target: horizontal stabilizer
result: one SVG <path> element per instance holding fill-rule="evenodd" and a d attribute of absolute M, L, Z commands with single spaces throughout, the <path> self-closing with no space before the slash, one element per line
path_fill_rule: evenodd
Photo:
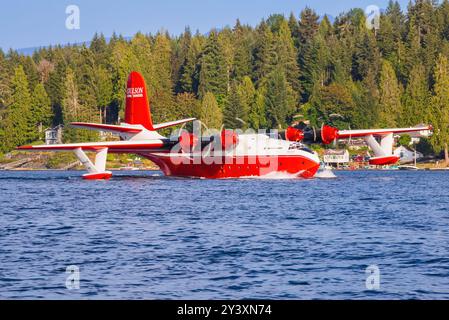
<path fill-rule="evenodd" d="M 143 127 L 140 128 L 133 126 L 112 125 L 106 124 L 84 123 L 82 122 L 74 122 L 70 124 L 70 126 L 80 128 L 92 130 L 103 131 L 107 132 L 120 133 L 132 133 L 136 134 L 142 131 Z"/>
<path fill-rule="evenodd" d="M 159 130 L 165 128 L 174 126 L 192 121 L 196 120 L 196 118 L 189 118 L 187 119 L 180 120 L 169 122 L 163 123 L 155 125 L 153 125 L 154 130 Z"/>

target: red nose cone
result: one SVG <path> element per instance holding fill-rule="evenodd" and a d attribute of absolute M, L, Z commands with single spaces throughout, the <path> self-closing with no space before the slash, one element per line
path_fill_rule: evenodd
<path fill-rule="evenodd" d="M 323 125 L 321 131 L 321 137 L 324 144 L 329 144 L 333 142 L 336 138 L 337 137 L 338 129 L 331 126 L 325 125 Z"/>
<path fill-rule="evenodd" d="M 297 129 L 293 127 L 288 127 L 285 135 L 286 136 L 286 140 L 291 141 L 299 142 L 300 141 L 304 138 L 304 134 L 303 134 L 302 130 Z"/>

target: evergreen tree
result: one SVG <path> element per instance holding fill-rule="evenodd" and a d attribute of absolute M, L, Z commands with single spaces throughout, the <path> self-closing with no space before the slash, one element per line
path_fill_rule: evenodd
<path fill-rule="evenodd" d="M 150 101 L 152 101 L 152 114 L 153 112 L 155 122 L 163 122 L 172 120 L 169 111 L 174 102 L 173 91 L 173 87 L 170 64 L 171 52 L 170 40 L 166 34 L 158 34 L 155 40 L 154 47 L 153 61 L 152 62 L 154 80 L 153 85 L 150 85 Z"/>
<path fill-rule="evenodd" d="M 44 86 L 42 83 L 38 83 L 34 89 L 32 96 L 32 116 L 35 127 L 40 126 L 42 130 L 50 126 L 51 126 L 53 117 L 50 98 L 48 96 Z"/>
<path fill-rule="evenodd" d="M 11 103 L 8 107 L 5 119 L 3 125 L 3 132 L 2 151 L 4 152 L 8 151 L 17 146 L 31 142 L 37 137 L 37 128 L 32 124 L 34 123 L 31 111 L 32 101 L 27 78 L 23 68 L 20 64 L 19 66 L 15 68 L 14 75 L 11 81 Z"/>
<path fill-rule="evenodd" d="M 404 111 L 403 118 L 405 125 L 412 126 L 430 121 L 430 116 L 431 112 L 429 106 L 429 87 L 425 72 L 424 65 L 418 64 L 412 68 L 409 78 L 407 87 L 404 94 L 403 103 Z"/>
<path fill-rule="evenodd" d="M 254 51 L 254 66 L 253 79 L 257 86 L 263 86 L 265 80 L 268 75 L 272 72 L 276 65 L 278 58 L 275 48 L 275 37 L 270 29 L 266 23 L 263 20 L 256 31 L 256 41 Z"/>
<path fill-rule="evenodd" d="M 0 102 L 0 113 L 4 106 L 6 106 L 10 93 L 10 85 L 9 80 L 7 76 L 9 71 L 8 68 L 8 64 L 6 60 L 5 56 L 2 50 L 0 48 Z"/>
<path fill-rule="evenodd" d="M 64 133 L 63 137 L 65 142 L 78 142 L 91 140 L 96 138 L 96 134 L 91 131 L 72 128 L 68 125 L 72 122 L 78 121 L 91 122 L 93 117 L 92 111 L 91 109 L 80 104 L 79 95 L 79 91 L 77 86 L 75 74 L 70 67 L 68 67 L 64 84 L 64 95 L 62 103 L 62 109 L 64 125 Z"/>
<path fill-rule="evenodd" d="M 95 89 L 96 105 L 98 109 L 99 115 L 99 119 L 101 123 L 105 122 L 106 123 L 114 122 L 115 118 L 110 116 L 110 106 L 112 102 L 113 98 L 113 89 L 112 80 L 108 71 L 105 67 L 101 66 L 97 66 L 94 77 L 95 84 L 94 89 Z"/>
<path fill-rule="evenodd" d="M 49 79 L 45 84 L 45 88 L 48 95 L 51 101 L 51 104 L 54 116 L 54 125 L 63 124 L 62 104 L 64 93 L 64 84 L 66 73 L 66 63 L 61 56 L 57 55 L 55 58 L 53 63 L 56 65 L 54 71 L 49 74 Z"/>
<path fill-rule="evenodd" d="M 296 108 L 294 92 L 288 83 L 285 75 L 281 69 L 277 68 L 269 75 L 266 86 L 265 102 L 265 106 L 267 121 L 267 125 L 271 128 L 281 128 L 285 127 Z"/>
<path fill-rule="evenodd" d="M 241 128 L 245 126 L 243 118 L 245 118 L 245 114 L 236 83 L 234 82 L 231 86 L 231 90 L 224 109 L 223 114 L 223 119 L 225 127 L 232 129 Z"/>
<path fill-rule="evenodd" d="M 388 127 L 394 127 L 400 124 L 402 120 L 401 116 L 402 114 L 401 95 L 401 89 L 396 77 L 395 72 L 390 62 L 384 60 L 382 66 L 380 78 L 380 102 L 379 119 L 378 121 L 381 126 Z"/>
<path fill-rule="evenodd" d="M 222 125 L 223 119 L 222 111 L 219 107 L 216 99 L 213 93 L 207 91 L 202 100 L 200 112 L 200 120 L 210 129 L 220 129 Z"/>
<path fill-rule="evenodd" d="M 190 48 L 192 45 L 192 35 L 189 27 L 186 27 L 184 33 L 180 36 L 179 40 L 172 43 L 172 49 L 171 68 L 172 80 L 174 87 L 175 93 L 185 92 L 182 88 L 181 84 L 181 80 L 183 69 L 186 64 Z M 191 88 L 191 75 L 190 78 L 190 83 L 189 87 Z"/>
<path fill-rule="evenodd" d="M 232 74 L 233 78 L 239 81 L 245 76 L 252 76 L 252 45 L 253 39 L 250 28 L 241 26 L 239 21 L 237 20 L 236 26 L 234 28 L 234 51 L 235 51 L 233 63 Z"/>
<path fill-rule="evenodd" d="M 97 65 L 102 64 L 104 64 L 107 60 L 107 58 L 110 53 L 109 47 L 105 38 L 103 34 L 101 33 L 102 34 L 95 33 L 95 34 L 90 44 L 90 49 L 94 55 L 95 62 Z"/>
<path fill-rule="evenodd" d="M 319 16 L 310 8 L 306 7 L 300 14 L 298 33 L 300 50 L 300 55 L 304 53 L 307 48 L 307 44 L 310 43 L 318 31 L 319 27 Z"/>
<path fill-rule="evenodd" d="M 201 118 L 201 105 L 199 101 L 195 97 L 192 93 L 181 93 L 176 96 L 175 107 L 171 113 L 174 119 L 178 119 L 190 117 Z"/>
<path fill-rule="evenodd" d="M 219 43 L 217 34 L 214 30 L 209 36 L 204 49 L 199 59 L 197 68 L 198 92 L 198 96 L 201 98 L 205 97 L 206 93 L 209 92 L 213 93 L 220 101 L 227 93 L 228 73 L 226 60 Z"/>
<path fill-rule="evenodd" d="M 253 117 L 264 117 L 264 112 L 261 112 L 261 110 L 257 110 L 256 105 L 256 91 L 254 86 L 249 76 L 245 76 L 242 80 L 237 87 L 237 91 L 241 105 L 242 113 L 239 118 L 243 120 L 243 128 L 251 128 L 255 129 L 259 128 L 254 125 L 260 121 L 256 121 L 253 123 L 251 123 L 250 118 L 250 113 L 253 112 Z"/>
<path fill-rule="evenodd" d="M 286 74 L 287 80 L 294 91 L 298 93 L 300 92 L 299 75 L 299 69 L 297 59 L 297 52 L 292 38 L 290 29 L 287 21 L 284 18 L 279 24 L 279 29 L 277 38 L 275 42 L 275 48 L 278 58 L 277 63 L 282 70 Z"/>
<path fill-rule="evenodd" d="M 183 64 L 180 69 L 180 77 L 178 85 L 178 91 L 183 92 L 198 93 L 198 80 L 196 76 L 196 67 L 198 58 L 202 50 L 202 45 L 200 40 L 198 37 L 194 37 L 189 45 L 185 60 Z"/>
<path fill-rule="evenodd" d="M 449 165 L 448 145 L 449 137 L 449 65 L 448 58 L 440 54 L 434 72 L 435 83 L 434 90 L 434 95 L 432 98 L 432 123 L 434 126 L 434 134 L 431 139 L 431 142 L 436 152 L 444 150 L 445 162 L 445 166 Z"/>

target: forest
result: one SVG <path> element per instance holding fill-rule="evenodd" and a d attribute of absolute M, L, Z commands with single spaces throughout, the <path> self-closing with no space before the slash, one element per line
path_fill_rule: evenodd
<path fill-rule="evenodd" d="M 255 26 L 244 25 L 238 19 L 233 26 L 210 30 L 207 34 L 195 33 L 187 27 L 183 33 L 175 36 L 166 31 L 150 34 L 139 32 L 129 39 L 115 33 L 109 38 L 97 33 L 89 43 L 72 45 L 67 44 L 41 48 L 32 55 L 23 55 L 14 50 L 0 51 L 0 153 L 7 153 L 17 146 L 42 140 L 43 129 L 61 124 L 65 125 L 64 142 L 77 142 L 98 139 L 93 133 L 70 129 L 67 124 L 74 121 L 83 121 L 117 124 L 123 117 L 126 82 L 129 72 L 133 70 L 141 72 L 146 80 L 155 123 L 195 116 L 210 128 L 259 128 L 284 128 L 296 120 L 308 120 L 313 125 L 332 124 L 342 129 L 407 126 L 429 123 L 434 126 L 434 134 L 429 141 L 432 152 L 438 154 L 448 147 L 449 135 L 449 0 L 415 0 L 404 8 L 392 0 L 382 13 L 378 29 L 367 29 L 364 9 L 354 8 L 331 19 L 319 15 L 310 7 L 288 16 L 273 14 Z"/>

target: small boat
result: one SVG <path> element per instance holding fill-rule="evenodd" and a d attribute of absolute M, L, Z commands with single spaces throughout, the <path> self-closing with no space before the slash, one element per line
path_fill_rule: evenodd
<path fill-rule="evenodd" d="M 128 166 L 124 167 L 120 167 L 119 170 L 126 171 L 135 171 L 139 170 L 139 168 L 131 166 Z"/>
<path fill-rule="evenodd" d="M 414 171 L 419 170 L 419 168 L 415 166 L 411 165 L 401 165 L 397 167 L 400 170 L 405 170 Z"/>

